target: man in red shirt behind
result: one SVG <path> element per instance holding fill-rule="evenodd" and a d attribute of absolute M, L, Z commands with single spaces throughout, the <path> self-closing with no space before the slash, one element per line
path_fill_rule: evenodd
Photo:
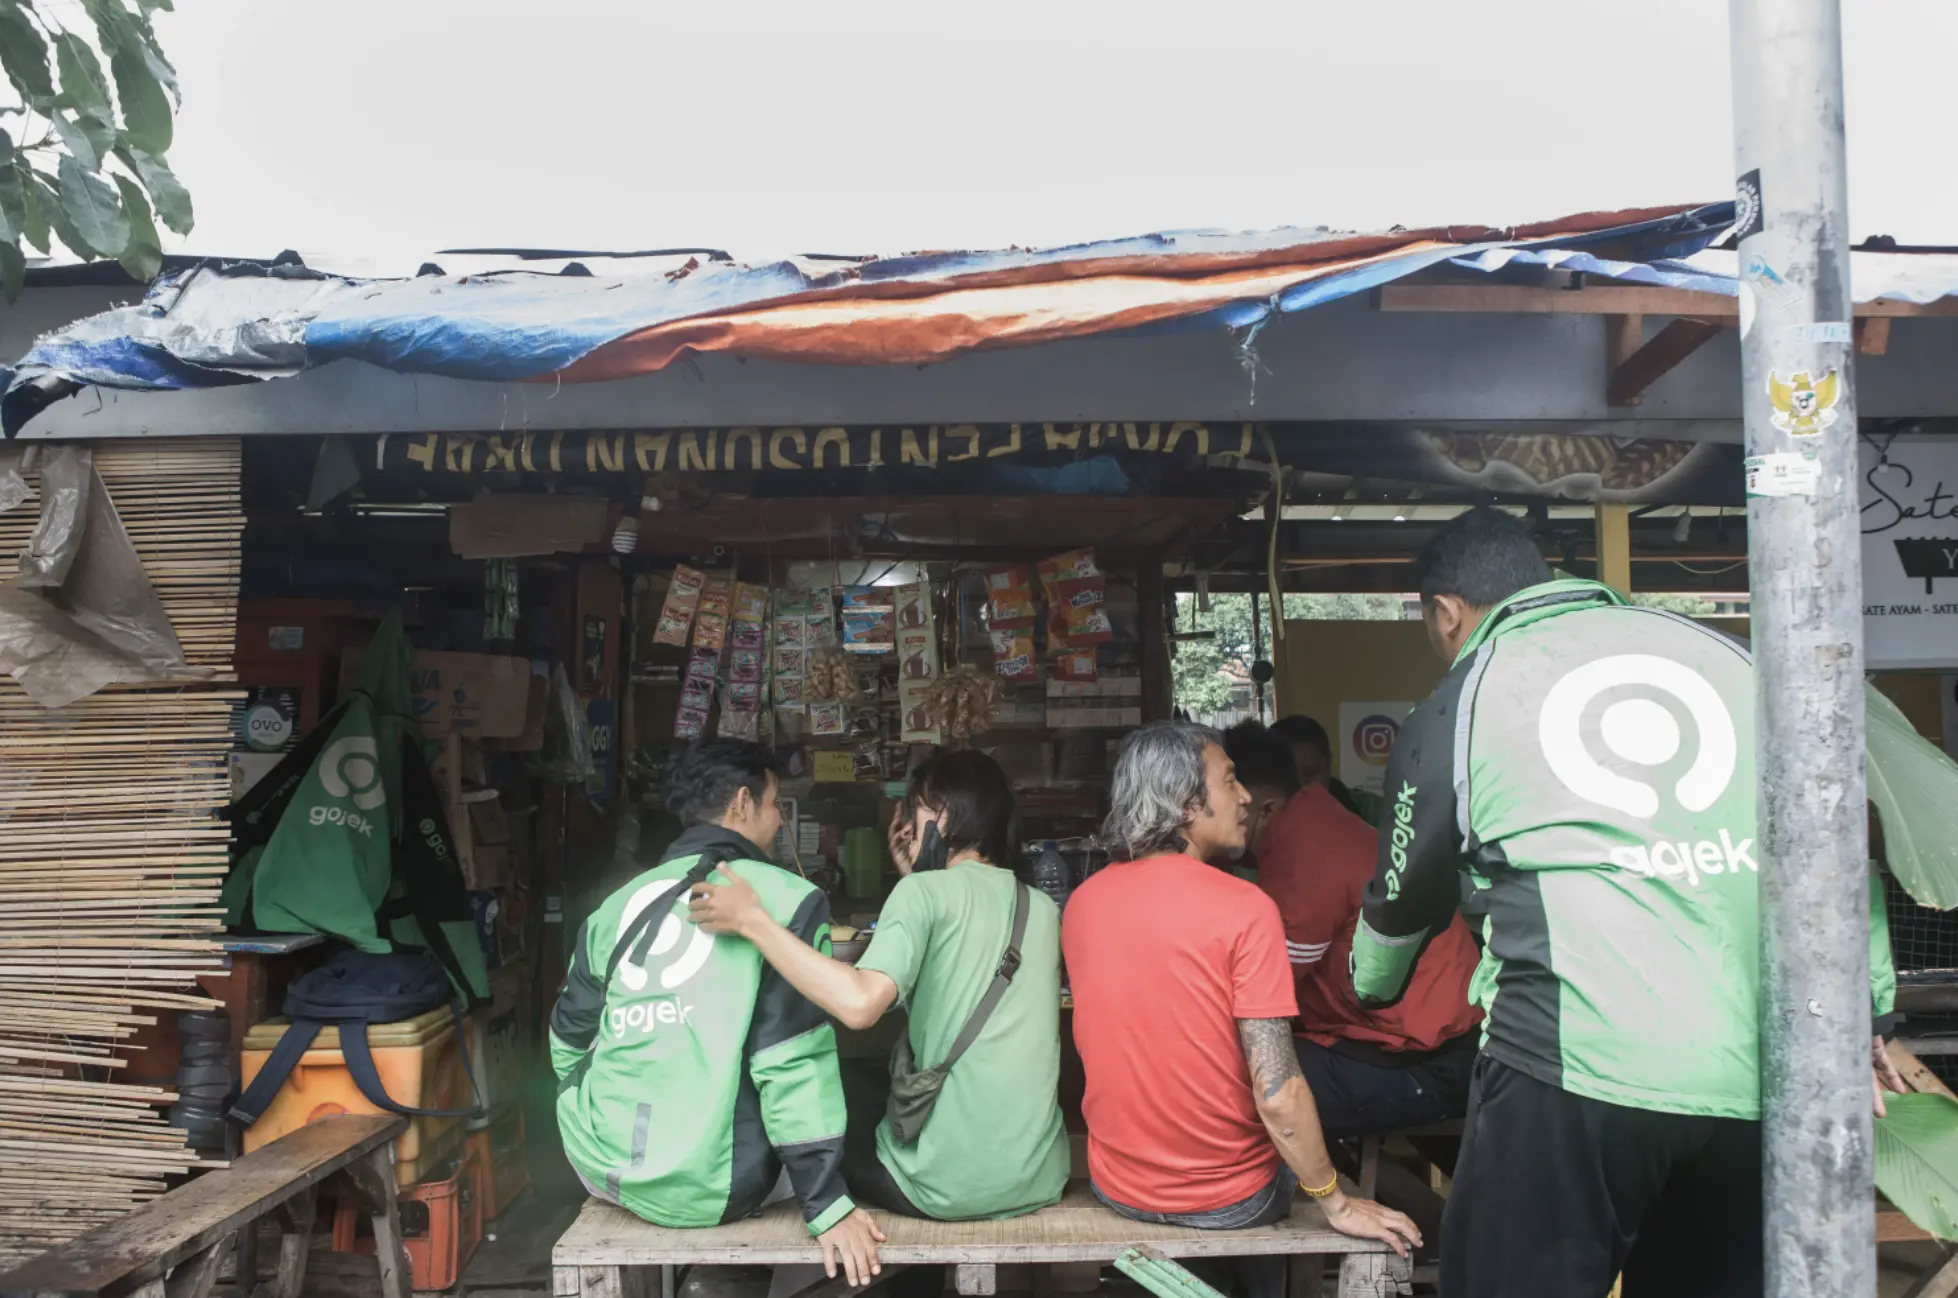
<path fill-rule="evenodd" d="M 1063 951 L 1075 1001 L 1074 1034 L 1085 1068 L 1092 1187 L 1104 1204 L 1133 1219 L 1220 1230 L 1265 1224 L 1288 1215 L 1295 1187 L 1317 1199 L 1335 1230 L 1388 1242 L 1402 1253 L 1420 1242 L 1417 1227 L 1402 1214 L 1341 1192 L 1292 1041 L 1291 1023 L 1296 1007 L 1277 907 L 1254 886 L 1216 867 L 1243 849 L 1247 795 L 1236 781 L 1217 732 L 1185 722 L 1146 725 L 1125 740 L 1112 777 L 1111 810 L 1102 835 L 1118 858 L 1075 891 L 1063 915 Z"/>
<path fill-rule="evenodd" d="M 1326 1137 L 1334 1140 L 1431 1124 L 1464 1116 L 1482 1012 L 1468 1001 L 1468 987 L 1480 955 L 1460 914 L 1423 951 L 1403 998 L 1390 1007 L 1361 1009 L 1352 994 L 1349 968 L 1352 941 L 1365 889 L 1373 876 L 1378 849 L 1377 831 L 1346 808 L 1322 784 L 1301 785 L 1286 742 L 1252 721 L 1228 731 L 1223 741 L 1241 783 L 1251 795 L 1246 836 L 1257 867 L 1257 884 L 1278 905 L 1299 1008 L 1297 1049 Z"/>

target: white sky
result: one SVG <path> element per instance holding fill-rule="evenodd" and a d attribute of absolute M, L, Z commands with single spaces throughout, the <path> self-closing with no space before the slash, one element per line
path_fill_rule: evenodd
<path fill-rule="evenodd" d="M 921 3 L 917 0 L 698 0 L 688 4 L 580 0 L 180 0 L 157 24 L 186 92 L 171 160 L 192 190 L 199 219 L 190 250 L 264 256 L 284 249 L 414 261 L 434 248 L 488 245 L 631 248 L 705 244 L 748 259 L 780 254 L 1048 244 L 1174 228 L 1518 222 L 1589 209 L 1714 200 L 1732 195 L 1726 6 L 1721 0 L 1549 0 L 1136 3 L 1064 0 Z M 1946 0 L 1845 0 L 1852 223 L 1856 234 L 1958 244 L 1958 117 L 1948 99 L 1958 8 Z"/>

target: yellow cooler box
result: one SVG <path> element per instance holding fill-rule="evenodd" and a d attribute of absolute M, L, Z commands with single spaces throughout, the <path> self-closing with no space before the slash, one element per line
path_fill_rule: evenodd
<path fill-rule="evenodd" d="M 452 1012 L 440 1007 L 408 1020 L 368 1027 L 368 1042 L 376 1071 L 389 1097 L 407 1107 L 459 1109 L 469 1105 L 469 1088 L 459 1054 Z M 322 1029 L 257 1122 L 245 1131 L 243 1142 L 248 1153 L 314 1120 L 341 1114 L 374 1114 L 382 1111 L 361 1095 L 341 1052 L 338 1028 L 329 1025 Z M 413 1117 L 395 1144 L 397 1183 L 405 1186 L 419 1181 L 424 1164 L 430 1167 L 460 1146 L 460 1117 Z M 281 1039 L 290 1021 L 281 1016 L 256 1025 L 246 1034 L 241 1057 L 243 1085 L 249 1087 Z"/>

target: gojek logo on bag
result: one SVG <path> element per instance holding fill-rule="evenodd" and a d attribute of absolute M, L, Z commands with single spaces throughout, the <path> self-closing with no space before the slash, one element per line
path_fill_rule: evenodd
<path fill-rule="evenodd" d="M 321 754 L 317 770 L 324 793 L 333 798 L 350 800 L 354 810 L 335 805 L 315 805 L 307 815 L 312 825 L 343 825 L 371 839 L 374 823 L 360 812 L 375 810 L 385 801 L 386 793 L 379 766 L 377 744 L 371 736 L 346 736 L 332 742 Z"/>
<path fill-rule="evenodd" d="M 1653 821 L 1668 800 L 1687 813 L 1705 813 L 1723 797 L 1735 773 L 1738 753 L 1734 720 L 1716 689 L 1698 672 L 1674 660 L 1653 655 L 1627 654 L 1595 659 L 1567 673 L 1545 694 L 1537 731 L 1542 752 L 1552 774 L 1576 796 L 1641 821 Z M 1662 839 L 1612 849 L 1613 863 L 1648 877 L 1685 878 L 1696 888 L 1704 877 L 1758 870 L 1750 838 L 1736 839 L 1731 827 L 1695 825 L 1701 836 L 1675 841 Z M 1649 692 L 1616 697 L 1597 715 L 1597 736 L 1618 769 L 1610 769 L 1587 745 L 1583 727 L 1595 699 L 1628 686 Z M 1690 760 L 1679 770 L 1684 738 L 1675 712 L 1651 694 L 1665 695 L 1691 719 L 1697 745 Z M 1654 780 L 1636 779 L 1625 767 L 1651 770 Z"/>
<path fill-rule="evenodd" d="M 714 936 L 682 920 L 676 912 L 663 916 L 647 952 L 648 965 L 635 964 L 630 952 L 619 964 L 618 975 L 627 989 L 634 992 L 645 991 L 650 981 L 649 964 L 679 947 L 683 933 L 690 935 L 684 949 L 659 969 L 659 985 L 664 991 L 674 991 L 703 969 L 716 944 Z M 609 1016 L 614 1037 L 623 1036 L 628 1028 L 650 1032 L 663 1025 L 689 1026 L 693 1005 L 662 1000 L 611 1009 Z M 671 882 L 664 880 L 647 883 L 630 898 L 621 913 L 616 941 L 621 940 L 641 911 L 671 887 Z"/>

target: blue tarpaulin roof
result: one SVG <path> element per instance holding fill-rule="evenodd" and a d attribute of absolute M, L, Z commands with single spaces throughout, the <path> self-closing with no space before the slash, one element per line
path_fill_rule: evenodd
<path fill-rule="evenodd" d="M 1733 204 L 1589 215 L 1507 230 L 1455 227 L 1361 235 L 1291 229 L 1248 234 L 1172 233 L 1049 249 L 919 254 L 846 264 L 791 260 L 756 266 L 696 257 L 649 263 L 588 259 L 554 274 L 527 269 L 378 281 L 341 277 L 294 265 L 205 263 L 160 277 L 142 303 L 92 316 L 44 336 L 14 369 L 2 412 L 9 437 L 49 401 L 88 384 L 143 391 L 199 388 L 282 377 L 347 358 L 397 371 L 482 381 L 614 379 L 657 370 L 692 350 L 837 364 L 926 363 L 980 348 L 1007 347 L 1141 329 L 1252 328 L 1276 314 L 1307 310 L 1443 264 L 1490 271 L 1523 262 L 1702 289 L 1720 278 L 1687 262 L 1727 230 Z"/>

